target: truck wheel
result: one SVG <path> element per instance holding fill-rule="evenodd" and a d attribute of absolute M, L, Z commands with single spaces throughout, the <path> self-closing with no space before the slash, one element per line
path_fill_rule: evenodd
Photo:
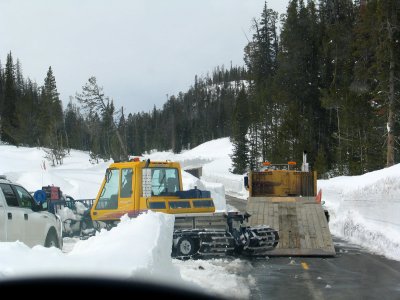
<path fill-rule="evenodd" d="M 177 255 L 180 256 L 190 256 L 194 254 L 195 252 L 195 245 L 193 239 L 190 237 L 181 237 L 177 245 Z"/>
<path fill-rule="evenodd" d="M 45 242 L 45 247 L 50 248 L 50 247 L 54 247 L 59 248 L 59 245 L 57 236 L 54 232 L 50 230 L 48 234 L 47 235 Z"/>

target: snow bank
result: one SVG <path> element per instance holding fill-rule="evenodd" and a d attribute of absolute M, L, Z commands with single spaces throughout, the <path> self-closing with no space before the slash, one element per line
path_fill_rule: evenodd
<path fill-rule="evenodd" d="M 323 191 L 323 197 L 331 214 L 330 228 L 333 234 L 345 238 L 352 242 L 360 245 L 372 251 L 400 261 L 400 164 L 389 168 L 368 173 L 360 176 L 346 177 L 339 177 L 328 180 L 319 180 L 318 185 Z"/>
<path fill-rule="evenodd" d="M 165 281 L 181 281 L 179 270 L 172 265 L 171 254 L 174 216 L 160 213 L 149 212 L 134 219 L 123 217 L 118 226 L 109 231 L 103 231 L 88 240 L 77 242 L 71 252 L 66 254 L 55 248 L 45 248 L 41 246 L 37 246 L 31 249 L 19 242 L 9 243 L 0 243 L 0 278 L 24 276 L 56 275 L 60 276 L 71 275 L 82 275 L 133 278 L 150 278 Z"/>
<path fill-rule="evenodd" d="M 242 261 L 238 260 L 231 261 L 218 259 L 205 261 L 201 260 L 182 261 L 171 259 L 172 237 L 174 217 L 166 214 L 149 212 L 134 219 L 123 217 L 118 226 L 109 231 L 103 230 L 95 236 L 84 241 L 68 238 L 64 239 L 64 253 L 55 248 L 45 248 L 41 246 L 30 248 L 21 242 L 6 243 L 0 243 L 0 279 L 20 277 L 55 276 L 66 276 L 71 275 L 139 280 L 148 280 L 154 283 L 161 283 L 226 297 L 240 299 L 248 298 L 250 294 L 250 286 L 254 285 L 254 278 L 236 275 L 247 265 Z"/>
<path fill-rule="evenodd" d="M 182 173 L 183 186 L 184 190 L 192 189 L 197 188 L 201 190 L 207 190 L 211 192 L 211 196 L 213 199 L 216 211 L 226 211 L 226 207 L 225 190 L 223 185 L 219 183 L 215 183 L 207 182 L 203 180 L 200 180 L 194 176 L 184 171 Z"/>
<path fill-rule="evenodd" d="M 175 154 L 171 152 L 154 152 L 144 155 L 145 159 L 158 160 L 171 160 L 180 162 L 183 169 L 197 168 L 202 167 L 202 176 L 201 178 L 202 186 L 208 186 L 212 192 L 212 187 L 209 183 L 220 183 L 224 188 L 224 193 L 243 199 L 247 199 L 249 193 L 244 189 L 243 180 L 244 175 L 237 175 L 233 174 L 229 171 L 232 165 L 232 162 L 230 156 L 232 154 L 233 148 L 232 144 L 228 138 L 221 138 L 204 143 L 190 150 L 185 150 L 179 154 Z M 226 210 L 226 205 L 224 204 L 218 205 L 218 209 Z M 197 185 L 200 186 L 199 182 Z"/>

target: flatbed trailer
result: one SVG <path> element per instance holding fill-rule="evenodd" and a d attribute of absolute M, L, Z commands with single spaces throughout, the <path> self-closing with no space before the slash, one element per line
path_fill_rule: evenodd
<path fill-rule="evenodd" d="M 277 230 L 280 238 L 278 246 L 269 252 L 268 256 L 332 256 L 336 255 L 331 234 L 328 226 L 329 214 L 325 211 L 317 194 L 317 173 L 308 170 L 308 165 L 300 171 L 293 168 L 295 164 L 290 162 L 286 165 L 272 165 L 268 163 L 262 171 L 251 171 L 245 179 L 245 186 L 250 191 L 246 209 L 251 216 L 249 220 L 249 226 L 256 226 L 263 223 Z M 303 166 L 306 164 L 304 159 Z"/>

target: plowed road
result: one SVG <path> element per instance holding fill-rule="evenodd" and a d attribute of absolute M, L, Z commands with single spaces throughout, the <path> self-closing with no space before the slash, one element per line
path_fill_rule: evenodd
<path fill-rule="evenodd" d="M 400 262 L 387 259 L 381 256 L 370 253 L 363 249 L 334 237 L 335 248 L 337 255 L 332 258 L 275 257 L 267 259 L 250 259 L 252 266 L 250 274 L 241 274 L 245 276 L 250 275 L 254 277 L 256 284 L 252 289 L 250 299 L 349 299 L 353 300 L 364 299 L 400 299 Z M 245 201 L 227 196 L 227 203 L 243 211 L 247 205 Z"/>

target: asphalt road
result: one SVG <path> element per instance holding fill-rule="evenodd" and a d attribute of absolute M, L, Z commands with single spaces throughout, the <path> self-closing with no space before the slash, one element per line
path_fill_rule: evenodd
<path fill-rule="evenodd" d="M 291 257 L 272 257 L 268 259 L 250 259 L 251 266 L 250 273 L 241 275 L 254 277 L 256 283 L 251 292 L 251 299 L 349 299 L 353 300 L 364 299 L 400 299 L 400 263 L 375 254 L 370 253 L 363 249 L 334 237 L 335 248 L 337 255 L 332 258 Z M 227 196 L 227 203 L 243 211 L 246 205 L 245 201 Z"/>

